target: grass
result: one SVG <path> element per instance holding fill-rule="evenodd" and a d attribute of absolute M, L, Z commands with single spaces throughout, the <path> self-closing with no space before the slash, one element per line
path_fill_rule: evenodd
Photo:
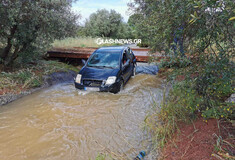
<path fill-rule="evenodd" d="M 205 66 L 201 67 L 197 63 L 189 65 L 189 62 L 183 59 L 172 59 L 169 61 L 165 61 L 161 64 L 163 72 L 159 76 L 165 77 L 169 82 L 173 82 L 172 87 L 166 99 L 164 95 L 161 105 L 155 104 L 157 109 L 152 114 L 148 116 L 145 120 L 148 130 L 152 136 L 152 141 L 156 144 L 155 148 L 162 148 L 166 143 L 175 134 L 178 129 L 178 124 L 185 123 L 189 123 L 196 118 L 201 115 L 204 119 L 205 123 L 208 119 L 213 118 L 218 119 L 222 118 L 227 120 L 234 119 L 234 114 L 233 116 L 234 108 L 234 102 L 224 102 L 235 90 L 234 85 L 234 81 L 232 81 L 234 75 L 232 75 L 233 71 L 233 65 L 229 63 L 222 61 L 216 61 L 222 65 L 217 64 L 216 67 L 210 63 Z"/>
<path fill-rule="evenodd" d="M 66 48 L 81 47 L 99 47 L 98 43 L 97 45 L 96 42 L 96 38 L 87 37 L 81 38 L 78 37 L 74 38 L 68 38 L 61 40 L 55 40 L 55 41 L 52 45 L 54 46 L 52 47 L 59 48 Z"/>
<path fill-rule="evenodd" d="M 166 143 L 172 136 L 178 128 L 178 122 L 186 122 L 186 123 L 190 122 L 190 118 L 188 110 L 184 105 L 178 104 L 178 100 L 177 96 L 179 93 L 174 92 L 176 91 L 171 90 L 167 98 L 166 95 L 166 91 L 164 91 L 162 101 L 160 105 L 156 103 L 154 103 L 155 111 L 146 117 L 145 122 L 147 126 L 148 132 L 151 134 L 153 143 L 154 145 L 155 143 L 154 150 L 158 148 L 163 148 Z"/>
<path fill-rule="evenodd" d="M 117 44 L 108 44 L 98 45 L 96 42 L 97 38 L 85 37 L 76 37 L 74 38 L 68 38 L 61 40 L 55 40 L 53 44 L 52 45 L 53 47 L 58 48 L 65 48 L 82 47 L 95 47 L 99 48 L 98 47 L 106 46 L 119 45 Z"/>
<path fill-rule="evenodd" d="M 36 65 L 27 65 L 23 67 L 19 66 L 13 68 L 17 68 L 17 71 L 16 69 L 12 71 L 1 71 L 0 74 L 0 95 L 2 95 L 8 93 L 18 93 L 25 90 L 37 87 L 39 87 L 44 83 L 43 80 L 43 76 L 48 75 L 54 72 L 64 71 L 68 71 L 71 70 L 77 72 L 79 71 L 79 69 L 70 65 L 55 61 L 38 61 Z"/>
<path fill-rule="evenodd" d="M 42 73 L 47 75 L 52 73 L 55 72 L 63 71 L 67 71 L 71 70 L 77 72 L 79 71 L 79 69 L 71 65 L 68 65 L 64 63 L 55 61 L 40 61 L 40 62 L 36 67 L 36 69 L 40 69 L 44 71 L 44 73 Z"/>

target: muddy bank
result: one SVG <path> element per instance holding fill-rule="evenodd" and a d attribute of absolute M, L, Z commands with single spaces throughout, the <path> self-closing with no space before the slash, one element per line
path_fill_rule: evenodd
<path fill-rule="evenodd" d="M 175 133 L 173 137 L 166 145 L 163 150 L 161 158 L 165 160 L 180 159 L 191 159 L 189 160 L 207 159 L 214 160 L 227 158 L 229 159 L 233 159 L 235 154 L 234 150 L 232 146 L 234 146 L 234 130 L 231 123 L 223 119 L 219 120 L 214 119 L 210 119 L 206 121 L 201 117 L 199 116 L 197 120 L 192 123 L 194 124 L 185 124 L 183 123 L 179 124 L 179 132 Z M 219 150 L 220 147 L 224 149 Z"/>
<path fill-rule="evenodd" d="M 14 94 L 10 93 L 4 95 L 0 95 L 0 106 L 3 105 L 7 104 L 22 97 L 30 94 L 37 91 L 50 86 L 61 83 L 69 83 L 73 82 L 74 77 L 76 76 L 76 72 L 72 71 L 67 71 L 69 72 L 56 72 L 49 75 L 43 77 L 44 81 L 43 85 L 41 87 L 29 89 L 30 90 L 23 91 L 18 94 Z"/>

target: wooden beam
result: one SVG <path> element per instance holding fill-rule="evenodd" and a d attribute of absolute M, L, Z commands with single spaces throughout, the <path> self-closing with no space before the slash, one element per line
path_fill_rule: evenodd
<path fill-rule="evenodd" d="M 88 48 L 74 47 L 73 49 L 59 48 L 54 48 L 48 51 L 47 53 L 49 57 L 58 58 L 67 58 L 84 59 L 88 59 L 89 57 L 97 48 Z M 132 49 L 135 55 L 138 62 L 148 62 L 149 58 L 148 52 L 151 50 L 147 48 L 134 48 Z"/>

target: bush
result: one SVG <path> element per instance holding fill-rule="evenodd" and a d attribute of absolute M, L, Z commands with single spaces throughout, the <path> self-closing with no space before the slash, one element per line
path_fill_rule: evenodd
<path fill-rule="evenodd" d="M 191 63 L 190 59 L 186 57 L 176 56 L 172 56 L 174 57 L 171 57 L 167 59 L 161 59 L 159 66 L 161 68 L 181 68 L 189 66 Z"/>
<path fill-rule="evenodd" d="M 28 65 L 23 67 L 18 66 L 19 69 L 11 72 L 0 72 L 0 94 L 13 93 L 17 93 L 22 91 L 23 90 L 32 89 L 30 88 L 40 87 L 43 83 L 43 77 L 44 75 L 48 75 L 54 72 L 64 71 L 68 71 L 71 70 L 77 72 L 79 71 L 79 69 L 69 65 L 60 62 L 52 61 L 38 61 L 37 64 L 32 65 Z"/>
<path fill-rule="evenodd" d="M 1 84 L 0 89 L 7 88 L 9 88 L 17 90 L 19 87 L 23 89 L 26 88 L 32 88 L 41 86 L 42 82 L 40 78 L 31 70 L 33 69 L 21 69 L 21 70 L 14 72 L 11 73 L 1 72 L 0 76 L 3 81 L 2 82 L 2 86 Z"/>
<path fill-rule="evenodd" d="M 228 104 L 224 102 L 234 91 L 233 87 L 234 81 L 234 64 L 230 55 L 222 52 L 219 52 L 215 54 L 202 54 L 195 57 L 191 60 L 185 57 L 181 57 L 175 56 L 168 60 L 162 60 L 160 64 L 161 67 L 170 68 L 175 68 L 174 72 L 167 78 L 171 81 L 174 81 L 173 92 L 178 92 L 178 102 L 186 107 L 190 107 L 190 112 L 194 113 L 197 112 L 201 112 L 204 118 L 219 118 L 224 117 L 230 119 L 234 118 L 231 113 L 231 109 L 229 113 L 220 111 L 222 110 L 227 110 Z M 179 82 L 178 76 L 184 77 Z M 179 91 L 175 90 L 181 90 Z"/>
<path fill-rule="evenodd" d="M 220 56 L 219 51 L 215 56 L 202 54 L 190 60 L 184 57 L 173 57 L 169 60 L 161 60 L 160 66 L 164 68 L 170 68 L 175 69 L 167 77 L 168 81 L 172 83 L 172 87 L 167 98 L 163 97 L 162 103 L 159 107 L 160 111 L 156 109 L 156 112 L 146 118 L 146 122 L 153 138 L 157 145 L 162 147 L 178 128 L 178 123 L 181 122 L 187 123 L 199 116 L 203 117 L 206 122 L 208 118 L 224 119 L 231 120 L 235 119 L 234 114 L 234 102 L 227 102 L 225 101 L 235 90 L 233 86 L 234 82 L 234 63 L 230 56 Z M 179 77 L 183 77 L 180 80 Z"/>
<path fill-rule="evenodd" d="M 209 99 L 204 97 L 203 95 L 196 90 L 197 86 L 197 78 L 190 79 L 186 79 L 182 81 L 174 81 L 171 89 L 166 99 L 165 95 L 161 104 L 159 107 L 156 103 L 155 105 L 161 110 L 156 109 L 156 112 L 151 115 L 147 117 L 145 121 L 148 127 L 148 129 L 152 136 L 153 141 L 155 141 L 157 146 L 163 147 L 169 138 L 170 139 L 175 132 L 178 128 L 178 124 L 181 122 L 188 123 L 197 118 L 198 115 L 201 115 L 206 121 L 210 118 L 215 118 L 220 119 L 218 118 L 234 119 L 234 102 L 231 103 L 225 102 L 220 98 L 216 98 L 217 96 L 214 97 L 212 92 L 209 92 L 208 94 Z M 222 87 L 224 83 L 228 83 L 225 81 L 218 89 L 223 88 L 226 92 L 231 94 L 231 88 L 227 89 Z M 224 95 L 222 90 L 217 91 L 220 95 Z"/>

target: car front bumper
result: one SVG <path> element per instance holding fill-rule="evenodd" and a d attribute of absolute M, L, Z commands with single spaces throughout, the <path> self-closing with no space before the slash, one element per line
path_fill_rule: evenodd
<path fill-rule="evenodd" d="M 82 84 L 80 84 L 74 81 L 75 87 L 78 89 L 83 90 L 87 91 L 85 90 L 90 91 L 88 90 L 93 91 L 107 92 L 111 92 L 116 93 L 119 91 L 120 86 L 120 82 L 115 82 L 114 84 L 110 85 L 102 85 L 99 87 L 92 87 L 86 86 Z"/>

